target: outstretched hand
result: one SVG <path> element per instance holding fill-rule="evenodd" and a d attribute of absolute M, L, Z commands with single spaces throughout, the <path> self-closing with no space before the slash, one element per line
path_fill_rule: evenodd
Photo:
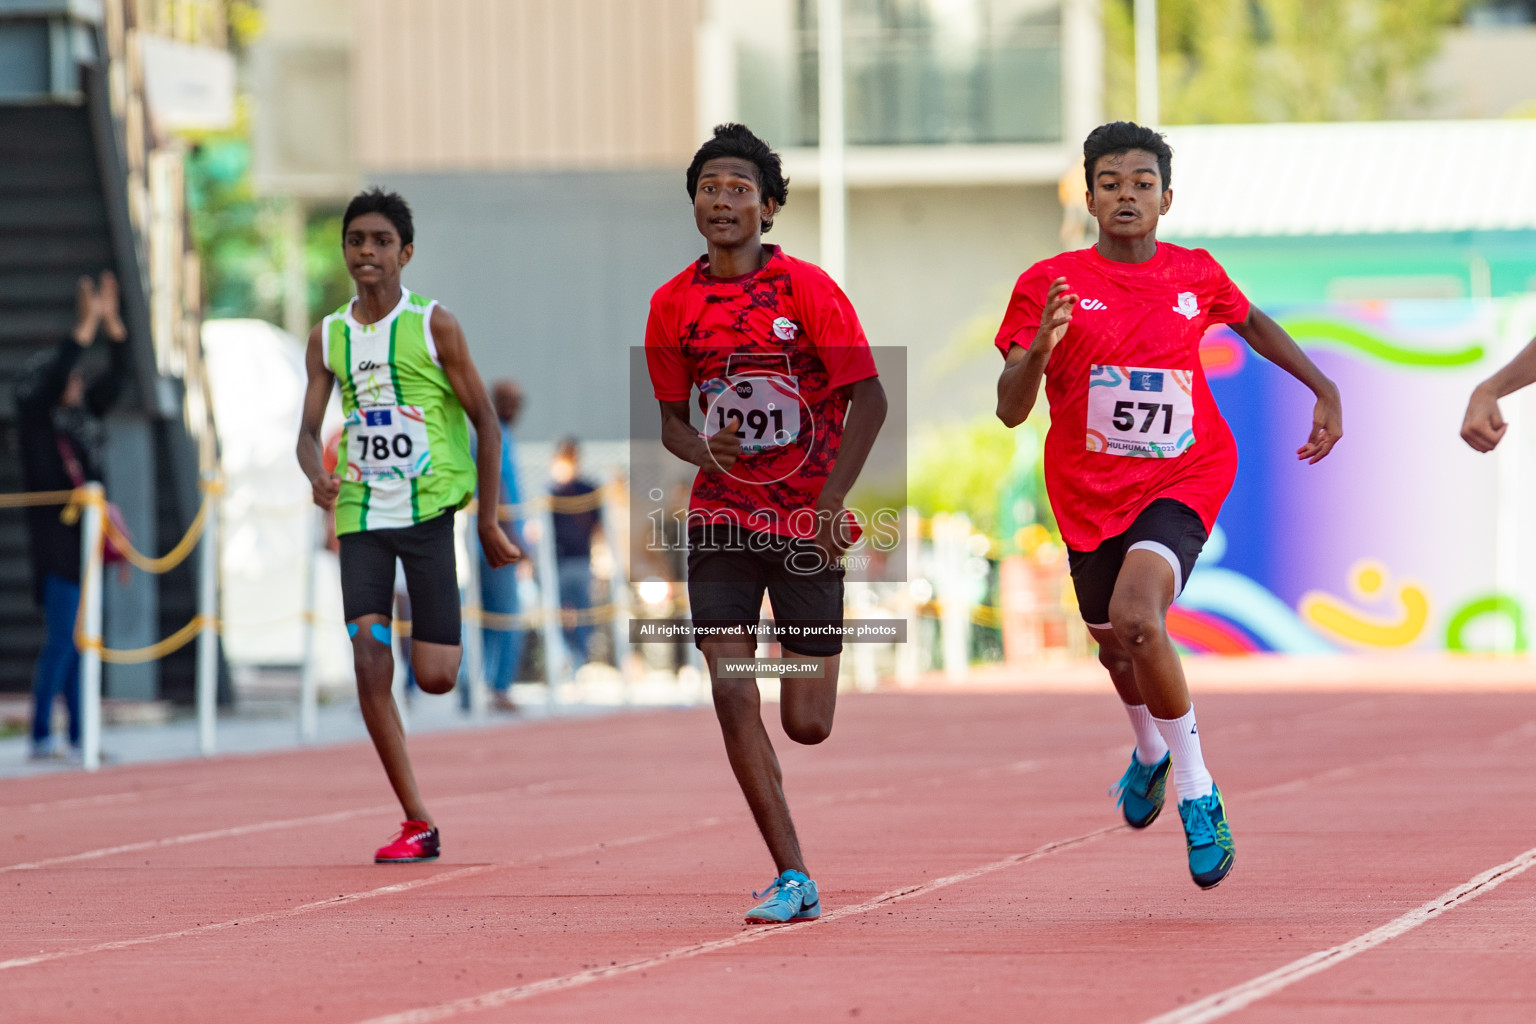
<path fill-rule="evenodd" d="M 1342 404 L 1337 392 L 1319 397 L 1315 406 L 1312 429 L 1305 444 L 1297 450 L 1298 459 L 1314 465 L 1328 455 L 1342 436 Z"/>
<path fill-rule="evenodd" d="M 102 325 L 111 341 L 119 343 L 127 339 L 127 331 L 121 317 L 120 292 L 118 282 L 113 272 L 109 270 L 102 273 L 97 294 L 97 310 Z"/>
<path fill-rule="evenodd" d="M 493 568 L 500 568 L 521 560 L 523 553 L 520 547 L 511 540 L 496 521 L 481 519 L 478 524 L 478 532 L 482 550 L 489 565 Z"/>
<path fill-rule="evenodd" d="M 1070 324 L 1075 306 L 1079 297 L 1070 291 L 1066 277 L 1057 277 L 1051 284 L 1039 329 L 1033 346 L 1044 352 L 1050 352 L 1064 335 Z"/>
<path fill-rule="evenodd" d="M 743 422 L 743 416 L 738 412 L 732 411 L 726 425 L 707 438 L 708 461 L 700 467 L 706 472 L 728 472 L 741 453 L 741 441 L 739 435 Z"/>
<path fill-rule="evenodd" d="M 1473 391 L 1465 414 L 1461 432 L 1462 439 L 1476 451 L 1486 453 L 1492 451 L 1501 441 L 1508 429 L 1508 424 L 1503 418 L 1495 394 L 1480 386 Z"/>
<path fill-rule="evenodd" d="M 93 343 L 100 321 L 100 313 L 98 297 L 95 284 L 89 276 L 81 276 L 77 282 L 76 300 L 77 314 L 76 324 L 72 335 L 75 342 L 83 348 L 88 347 Z"/>
<path fill-rule="evenodd" d="M 312 499 L 317 506 L 326 511 L 333 511 L 340 489 L 340 480 L 332 474 L 323 473 L 312 480 Z"/>

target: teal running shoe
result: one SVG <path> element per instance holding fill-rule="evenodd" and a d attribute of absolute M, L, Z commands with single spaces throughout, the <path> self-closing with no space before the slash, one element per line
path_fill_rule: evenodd
<path fill-rule="evenodd" d="M 1178 807 L 1186 836 L 1189 866 L 1192 878 L 1201 889 L 1212 889 L 1227 876 L 1233 866 L 1235 855 L 1235 846 L 1227 821 L 1224 802 L 1218 789 L 1214 787 L 1209 795 L 1193 800 L 1181 800 Z"/>
<path fill-rule="evenodd" d="M 814 919 L 819 917 L 821 911 L 816 883 L 800 872 L 789 869 L 775 879 L 765 891 L 753 893 L 754 898 L 763 899 L 761 903 L 747 912 L 745 916 L 747 923 L 781 923 L 795 920 Z"/>
<path fill-rule="evenodd" d="M 1110 793 L 1117 796 L 1117 804 L 1122 810 L 1125 820 L 1131 827 L 1139 829 L 1149 826 L 1158 816 L 1164 805 L 1166 783 L 1171 767 L 1171 755 L 1165 753 L 1162 759 L 1154 765 L 1143 765 L 1133 753 L 1129 766 L 1120 780 Z"/>

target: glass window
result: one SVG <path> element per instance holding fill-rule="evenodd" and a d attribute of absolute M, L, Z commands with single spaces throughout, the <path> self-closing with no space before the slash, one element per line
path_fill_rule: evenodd
<path fill-rule="evenodd" d="M 897 145 L 1054 142 L 1061 139 L 1060 0 L 845 0 L 845 60 L 848 143 L 858 145 Z M 788 51 L 744 44 L 738 55 L 738 90 L 742 119 L 782 145 L 815 146 L 818 133 L 818 61 L 817 0 L 795 0 L 795 23 Z"/>

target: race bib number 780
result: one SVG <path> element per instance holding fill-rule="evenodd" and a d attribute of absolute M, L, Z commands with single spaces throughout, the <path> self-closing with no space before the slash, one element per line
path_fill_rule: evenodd
<path fill-rule="evenodd" d="M 414 478 L 431 473 L 431 455 L 424 415 L 419 406 L 382 406 L 357 409 L 348 416 L 345 426 L 347 445 L 346 479 L 352 481 L 369 481 L 394 478 Z"/>
<path fill-rule="evenodd" d="M 1180 456 L 1196 442 L 1193 427 L 1193 371 L 1095 364 L 1090 372 L 1086 446 L 1088 451 L 1128 457 L 1165 458 Z"/>

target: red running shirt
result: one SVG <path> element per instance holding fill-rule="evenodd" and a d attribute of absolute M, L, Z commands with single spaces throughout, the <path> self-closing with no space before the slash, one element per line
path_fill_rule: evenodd
<path fill-rule="evenodd" d="M 1138 514 L 1157 498 L 1174 498 L 1195 510 L 1209 532 L 1236 475 L 1237 455 L 1235 441 L 1212 396 L 1199 359 L 1199 343 L 1208 326 L 1246 321 L 1251 304 L 1209 253 L 1160 242 L 1152 259 L 1136 265 L 1107 260 L 1094 247 L 1062 254 L 1035 264 L 1018 279 L 995 343 L 1005 355 L 1014 344 L 1027 349 L 1038 332 L 1051 281 L 1062 276 L 1078 298 L 1068 330 L 1052 352 L 1044 376 L 1051 418 L 1044 449 L 1044 473 L 1049 497 L 1066 545 L 1077 551 L 1090 551 L 1129 528 Z"/>
<path fill-rule="evenodd" d="M 766 246 L 772 256 L 757 272 L 734 278 L 711 277 L 706 255 L 653 293 L 645 339 L 646 358 L 655 396 L 659 401 L 686 401 L 696 387 L 708 434 L 717 432 L 733 411 L 742 413 L 743 454 L 728 472 L 701 472 L 695 477 L 690 508 L 692 512 L 723 516 L 755 530 L 790 536 L 811 536 L 815 530 L 814 516 L 796 511 L 813 509 L 838 454 L 848 401 L 842 387 L 878 375 L 867 340 L 851 303 L 834 281 L 815 265 L 787 256 L 776 246 Z"/>

